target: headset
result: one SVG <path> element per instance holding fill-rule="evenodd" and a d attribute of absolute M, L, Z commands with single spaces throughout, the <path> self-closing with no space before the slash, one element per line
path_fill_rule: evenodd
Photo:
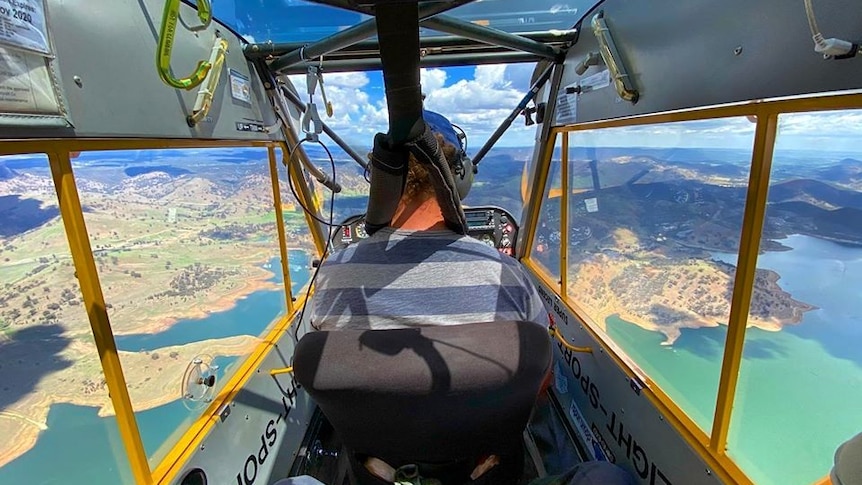
<path fill-rule="evenodd" d="M 472 159 L 466 154 L 467 142 L 467 136 L 463 129 L 452 124 L 447 118 L 440 114 L 429 110 L 423 110 L 423 119 L 432 132 L 440 134 L 446 142 L 451 144 L 455 147 L 457 151 L 456 159 L 452 162 L 452 171 L 459 197 L 461 201 L 468 195 L 477 172 L 477 167 L 472 163 Z M 459 132 L 461 133 L 456 132 L 456 127 Z"/>

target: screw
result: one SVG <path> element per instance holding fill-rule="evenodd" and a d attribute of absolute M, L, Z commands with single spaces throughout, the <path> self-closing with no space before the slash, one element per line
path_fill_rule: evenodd
<path fill-rule="evenodd" d="M 709 477 L 710 476 L 712 475 L 711 470 L 707 469 L 706 468 L 706 473 Z"/>
<path fill-rule="evenodd" d="M 201 444 L 200 449 L 200 451 L 204 451 L 205 447 L 205 445 L 203 444 Z"/>
<path fill-rule="evenodd" d="M 82 87 L 83 83 L 82 84 L 82 80 L 79 76 L 75 75 L 74 77 L 73 75 L 73 80 L 78 87 Z"/>
<path fill-rule="evenodd" d="M 735 56 L 738 56 L 742 54 L 743 48 L 742 46 L 738 46 L 734 48 L 733 52 Z"/>

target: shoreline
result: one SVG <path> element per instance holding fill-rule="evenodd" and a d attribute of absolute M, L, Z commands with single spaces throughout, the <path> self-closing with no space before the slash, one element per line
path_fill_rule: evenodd
<path fill-rule="evenodd" d="M 257 267 L 266 273 L 258 277 L 243 281 L 242 285 L 221 296 L 205 309 L 198 307 L 192 307 L 179 311 L 173 315 L 157 318 L 150 322 L 142 325 L 129 332 L 118 331 L 114 332 L 115 337 L 123 337 L 133 335 L 151 335 L 167 331 L 182 320 L 202 320 L 213 314 L 225 312 L 235 308 L 239 301 L 258 291 L 277 291 L 283 289 L 283 283 L 272 281 L 272 279 L 281 276 L 280 264 L 274 264 L 268 268 L 264 266 L 274 260 L 271 258 L 260 263 Z M 307 250 L 300 248 L 288 248 L 288 252 L 299 251 L 307 254 Z"/>
<path fill-rule="evenodd" d="M 724 293 L 725 284 L 733 284 L 733 272 L 716 272 L 711 274 L 698 268 L 697 264 L 705 264 L 736 267 L 719 261 L 706 261 L 692 265 L 683 265 L 670 269 L 650 264 L 643 269 L 642 277 L 650 279 L 669 272 L 678 276 L 659 282 L 658 293 L 649 292 L 643 296 L 646 300 L 631 301 L 630 290 L 636 291 L 625 285 L 611 290 L 613 282 L 637 264 L 643 264 L 647 261 L 632 263 L 627 260 L 618 261 L 599 254 L 596 259 L 583 266 L 576 277 L 570 279 L 568 293 L 582 295 L 578 304 L 603 332 L 607 332 L 606 320 L 613 316 L 646 330 L 660 333 L 665 337 L 662 346 L 671 346 L 679 339 L 683 328 L 691 329 L 727 326 L 729 322 L 730 302 L 700 301 L 697 293 L 706 289 L 710 295 Z M 817 309 L 814 305 L 794 299 L 793 295 L 781 288 L 778 283 L 781 277 L 775 271 L 760 269 L 758 273 L 749 311 L 746 327 L 755 327 L 765 331 L 777 332 L 789 325 L 797 325 L 803 321 L 805 313 Z M 709 282 L 690 289 L 680 289 L 679 281 L 685 281 L 692 274 Z M 726 305 L 723 315 L 716 313 L 716 304 Z M 677 307 L 664 308 L 666 301 L 678 301 Z M 705 312 L 706 305 L 711 305 L 712 310 Z"/>
<path fill-rule="evenodd" d="M 107 388 L 95 393 L 86 395 L 46 395 L 44 391 L 37 389 L 21 399 L 0 414 L 0 430 L 10 427 L 11 437 L 0 444 L 0 468 L 23 455 L 36 446 L 42 432 L 49 431 L 47 420 L 51 407 L 56 404 L 67 404 L 78 406 L 95 408 L 99 419 L 116 416 Z M 150 382 L 126 373 L 126 379 L 129 390 L 130 398 L 136 413 L 146 411 L 179 400 L 176 378 L 170 378 L 152 382 L 158 392 L 154 397 L 145 398 L 141 395 L 153 394 L 153 387 L 142 388 L 143 383 Z M 242 335 L 222 339 L 202 341 L 183 346 L 165 347 L 163 352 L 167 353 L 176 348 L 186 354 L 199 354 L 202 350 L 194 347 L 201 347 L 215 357 L 241 357 L 250 353 L 259 343 L 259 338 Z M 128 352 L 120 351 L 120 358 L 128 365 L 135 357 L 148 362 L 151 357 L 139 352 Z M 175 376 L 175 369 L 167 367 L 160 373 L 167 376 Z M 174 367 L 186 367 L 184 359 L 173 361 Z M 18 425 L 22 419 L 28 424 L 22 426 Z"/>

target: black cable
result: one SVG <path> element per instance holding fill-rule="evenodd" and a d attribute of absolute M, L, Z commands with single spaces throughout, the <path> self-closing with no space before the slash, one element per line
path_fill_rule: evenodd
<path fill-rule="evenodd" d="M 304 205 L 295 188 L 291 176 L 291 169 L 295 154 L 300 146 L 310 139 L 304 138 L 294 145 L 290 150 L 289 156 L 285 164 L 288 172 L 288 184 L 294 197 L 305 213 L 318 222 L 325 225 L 330 228 L 344 226 L 340 224 L 337 225 L 332 223 L 332 216 L 329 222 L 319 217 Z M 329 158 L 332 170 L 333 180 L 335 180 L 336 172 L 334 159 L 330 151 L 322 141 L 316 139 L 316 143 L 323 147 L 326 153 Z M 336 197 L 333 191 L 331 201 Z"/>
<path fill-rule="evenodd" d="M 456 129 L 460 132 L 462 136 L 459 136 L 459 140 L 461 141 L 462 149 L 463 154 L 466 155 L 468 146 L 467 141 L 467 136 L 465 131 L 459 126 L 453 123 L 451 123 L 452 127 Z"/>
<path fill-rule="evenodd" d="M 320 261 L 306 287 L 306 292 L 302 307 L 299 314 L 298 323 L 294 329 L 293 336 L 295 342 L 298 342 L 298 333 L 303 321 L 305 311 L 309 300 L 311 288 L 313 287 L 320 269 L 330 250 L 333 234 L 333 228 L 341 228 L 345 224 L 334 224 L 334 203 L 336 194 L 333 192 L 330 199 L 329 222 L 319 218 L 304 205 L 302 201 L 298 196 L 292 181 L 290 170 L 293 162 L 293 155 L 298 149 L 301 144 L 309 140 L 308 138 L 304 138 L 294 145 L 291 149 L 286 163 L 288 183 L 296 201 L 301 206 L 305 213 L 317 221 L 327 226 L 327 242 L 322 253 Z M 330 151 L 322 141 L 315 140 L 325 151 L 329 159 L 332 171 L 332 180 L 336 180 L 337 174 L 334 159 Z M 312 329 L 318 330 L 320 329 L 311 322 Z"/>

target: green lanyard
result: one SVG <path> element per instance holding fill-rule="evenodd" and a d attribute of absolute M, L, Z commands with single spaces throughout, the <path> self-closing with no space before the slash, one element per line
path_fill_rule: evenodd
<path fill-rule="evenodd" d="M 180 0 L 166 0 L 160 31 L 156 61 L 157 68 L 160 78 L 167 84 L 175 88 L 189 90 L 202 83 L 213 65 L 205 60 L 199 61 L 195 70 L 189 77 L 176 79 L 171 72 L 170 65 L 173 44 L 176 34 L 176 26 L 179 16 Z M 198 16 L 202 23 L 201 25 L 188 28 L 193 31 L 206 29 L 211 24 L 212 14 L 210 0 L 197 0 Z"/>

